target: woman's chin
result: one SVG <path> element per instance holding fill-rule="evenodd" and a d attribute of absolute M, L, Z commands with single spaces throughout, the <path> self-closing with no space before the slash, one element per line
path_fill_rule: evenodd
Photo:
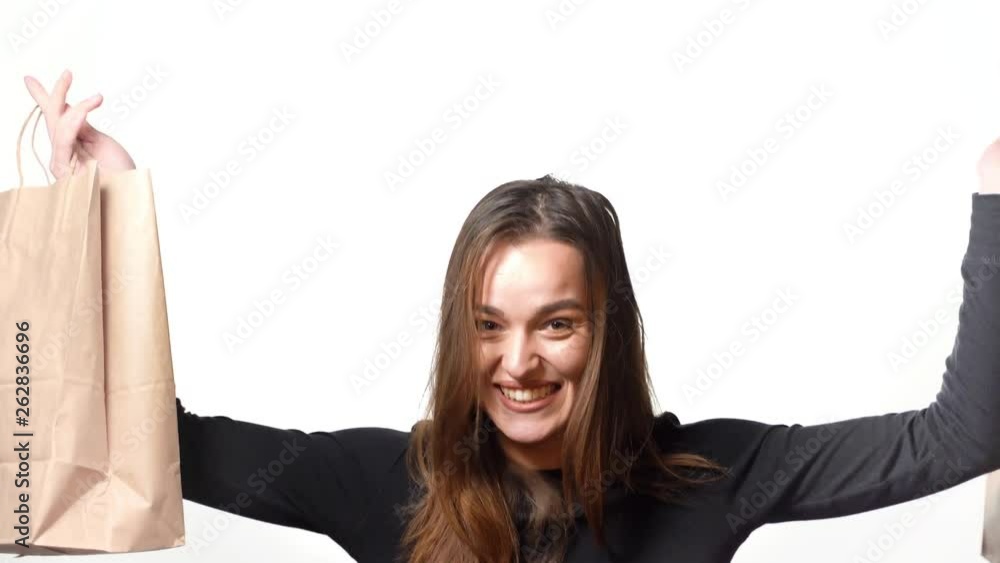
<path fill-rule="evenodd" d="M 527 424 L 522 424 L 513 423 L 499 425 L 500 430 L 508 441 L 520 444 L 527 445 L 536 444 L 544 442 L 554 434 L 553 430 L 549 425 Z"/>

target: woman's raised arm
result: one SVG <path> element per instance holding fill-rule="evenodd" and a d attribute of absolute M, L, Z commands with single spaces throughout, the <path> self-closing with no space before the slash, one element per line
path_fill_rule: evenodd
<path fill-rule="evenodd" d="M 711 453 L 741 476 L 727 496 L 729 529 L 736 534 L 746 534 L 765 523 L 836 517 L 876 509 L 930 495 L 1000 468 L 1000 192 L 1000 146 L 993 144 L 980 161 L 981 191 L 970 195 L 972 209 L 968 245 L 959 267 L 964 284 L 957 333 L 952 351 L 945 360 L 942 386 L 934 401 L 927 408 L 806 426 L 765 423 L 738 419 L 711 419 L 681 426 L 678 434 L 691 443 L 712 443 L 717 450 Z"/>

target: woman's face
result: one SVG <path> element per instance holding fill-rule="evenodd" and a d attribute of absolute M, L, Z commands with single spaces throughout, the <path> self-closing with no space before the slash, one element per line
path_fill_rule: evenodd
<path fill-rule="evenodd" d="M 500 431 L 501 443 L 508 454 L 523 463 L 548 467 L 558 466 L 562 434 L 574 401 L 589 352 L 592 326 L 588 321 L 587 299 L 582 255 L 574 247 L 558 241 L 534 239 L 515 246 L 503 242 L 493 250 L 486 263 L 482 296 L 478 303 L 476 322 L 484 362 L 484 408 Z"/>

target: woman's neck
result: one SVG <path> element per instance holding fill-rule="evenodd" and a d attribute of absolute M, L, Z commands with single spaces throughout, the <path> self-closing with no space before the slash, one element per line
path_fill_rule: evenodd
<path fill-rule="evenodd" d="M 547 440 L 543 442 L 528 444 L 511 441 L 501 434 L 500 443 L 508 462 L 515 464 L 526 469 L 535 470 L 548 470 L 561 468 L 561 437 Z"/>

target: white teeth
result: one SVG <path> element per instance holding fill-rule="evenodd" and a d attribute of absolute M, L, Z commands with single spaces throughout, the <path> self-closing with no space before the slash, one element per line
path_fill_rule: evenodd
<path fill-rule="evenodd" d="M 529 390 L 517 389 L 512 389 L 501 386 L 501 390 L 505 396 L 517 402 L 522 402 L 526 403 L 536 401 L 546 397 L 556 390 L 556 384 L 549 384 L 549 385 Z"/>

